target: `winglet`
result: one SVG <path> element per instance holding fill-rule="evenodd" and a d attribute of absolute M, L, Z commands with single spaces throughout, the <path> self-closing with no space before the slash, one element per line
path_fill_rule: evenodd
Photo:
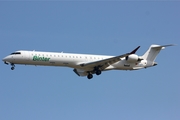
<path fill-rule="evenodd" d="M 129 53 L 131 54 L 135 54 L 136 52 L 140 47 L 139 45 L 138 47 L 131 52 Z"/>

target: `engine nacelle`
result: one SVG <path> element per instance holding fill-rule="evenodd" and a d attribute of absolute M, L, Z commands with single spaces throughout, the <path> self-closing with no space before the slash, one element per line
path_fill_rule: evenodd
<path fill-rule="evenodd" d="M 125 58 L 127 60 L 125 61 L 132 62 L 136 62 L 141 60 L 138 55 L 134 54 L 132 54 L 130 55 Z"/>

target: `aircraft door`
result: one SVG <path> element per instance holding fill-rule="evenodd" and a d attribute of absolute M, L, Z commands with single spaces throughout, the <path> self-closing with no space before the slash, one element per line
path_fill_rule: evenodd
<path fill-rule="evenodd" d="M 27 61 L 29 61 L 30 55 L 29 57 L 29 52 L 28 51 L 24 51 L 22 55 L 23 59 Z"/>

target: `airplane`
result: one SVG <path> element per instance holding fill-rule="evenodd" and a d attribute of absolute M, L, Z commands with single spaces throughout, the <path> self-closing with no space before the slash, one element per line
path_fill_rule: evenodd
<path fill-rule="evenodd" d="M 128 53 L 116 56 L 95 55 L 89 54 L 76 54 L 72 53 L 54 52 L 50 52 L 34 51 L 36 50 L 30 51 L 22 50 L 16 51 L 14 52 L 2 59 L 7 66 L 8 64 L 12 65 L 11 70 L 15 70 L 15 64 L 33 65 L 38 66 L 36 65 L 43 66 L 55 66 L 68 67 L 73 68 L 73 71 L 79 76 L 87 76 L 88 80 L 93 78 L 93 74 L 99 75 L 103 72 L 101 71 L 116 70 L 137 70 L 150 67 L 156 66 L 157 64 L 155 60 L 159 52 L 166 47 L 171 46 L 175 46 L 172 44 L 168 44 L 170 45 L 151 45 L 144 55 L 140 56 L 136 55 L 136 51 L 141 47 L 139 46 L 132 51 Z"/>

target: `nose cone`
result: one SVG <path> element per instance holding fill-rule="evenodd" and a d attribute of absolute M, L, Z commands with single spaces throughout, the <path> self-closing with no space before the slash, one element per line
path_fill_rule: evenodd
<path fill-rule="evenodd" d="M 6 57 L 5 56 L 2 60 L 2 61 L 6 61 Z"/>
<path fill-rule="evenodd" d="M 7 56 L 3 58 L 2 61 L 7 62 L 5 61 L 9 62 L 10 60 L 10 56 Z"/>

